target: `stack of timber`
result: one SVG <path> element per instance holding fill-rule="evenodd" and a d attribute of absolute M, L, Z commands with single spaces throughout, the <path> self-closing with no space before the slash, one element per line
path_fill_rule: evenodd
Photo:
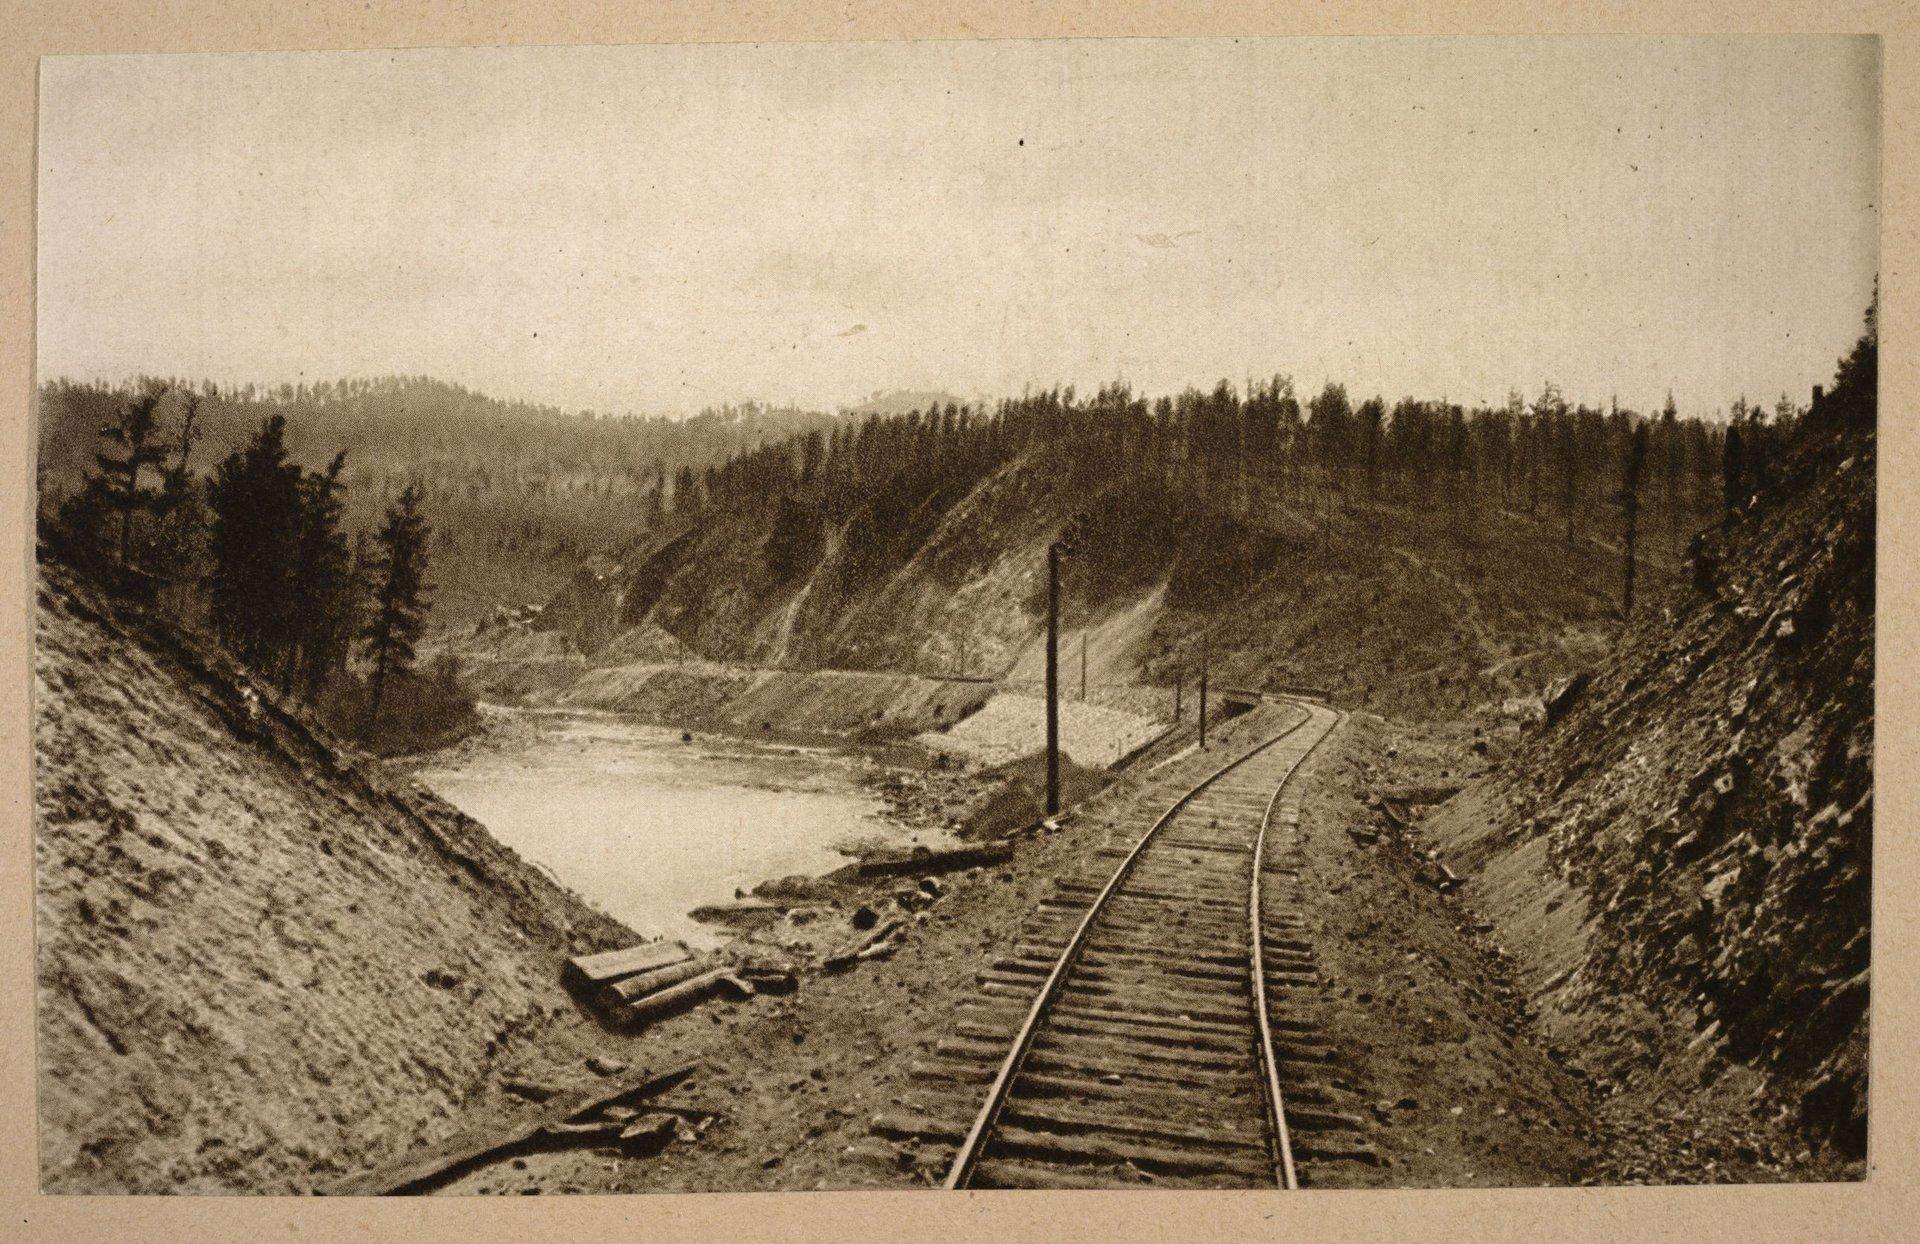
<path fill-rule="evenodd" d="M 725 987 L 747 995 L 753 990 L 736 976 L 729 965 L 711 956 L 697 956 L 681 942 L 663 940 L 569 960 L 562 974 L 566 983 L 615 1027 L 635 1027 L 678 1011 Z"/>

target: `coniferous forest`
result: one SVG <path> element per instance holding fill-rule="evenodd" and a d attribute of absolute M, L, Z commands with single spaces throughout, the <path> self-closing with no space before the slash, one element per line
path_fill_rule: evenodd
<path fill-rule="evenodd" d="M 1354 395 L 1335 382 L 1302 399 L 1284 376 L 1149 399 L 1118 383 L 1084 396 L 1068 386 L 996 402 L 836 416 L 752 405 L 711 409 L 689 420 L 623 418 L 504 403 L 428 380 L 351 381 L 259 391 L 142 378 L 119 387 L 53 381 L 42 388 L 42 535 L 55 554 L 108 567 L 180 616 L 201 624 L 284 690 L 314 702 L 343 730 L 394 746 L 442 737 L 472 710 L 451 656 L 416 671 L 413 653 L 434 605 L 442 627 L 551 595 L 593 559 L 727 521 L 765 528 L 764 570 L 776 582 L 798 578 L 820 558 L 829 530 L 845 527 L 876 578 L 910 555 L 938 517 L 988 477 L 1019 462 L 1080 495 L 1102 535 L 1070 569 L 1070 591 L 1097 597 L 1154 568 L 1153 550 L 1199 542 L 1209 557 L 1174 572 L 1173 604 L 1217 604 L 1275 554 L 1262 533 L 1306 515 L 1308 543 L 1338 523 L 1431 522 L 1469 550 L 1489 523 L 1515 523 L 1619 563 L 1614 594 L 1623 613 L 1655 583 L 1677 577 L 1688 538 L 1766 486 L 1774 456 L 1805 409 L 1783 394 L 1770 407 L 1737 397 L 1724 417 L 1572 404 L 1550 383 L 1498 406 Z"/>

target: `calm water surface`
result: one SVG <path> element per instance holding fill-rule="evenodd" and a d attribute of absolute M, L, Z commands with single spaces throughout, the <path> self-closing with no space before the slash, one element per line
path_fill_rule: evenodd
<path fill-rule="evenodd" d="M 713 943 L 719 931 L 692 922 L 685 913 L 701 904 L 724 901 L 770 877 L 828 872 L 849 860 L 839 848 L 859 839 L 910 840 L 906 831 L 886 818 L 881 803 L 859 784 L 862 761 L 822 749 L 775 747 L 703 736 L 688 744 L 674 731 L 603 716 L 489 710 L 503 726 L 487 742 L 446 755 L 421 770 L 417 777 L 530 861 L 545 866 L 562 883 L 635 929 Z"/>

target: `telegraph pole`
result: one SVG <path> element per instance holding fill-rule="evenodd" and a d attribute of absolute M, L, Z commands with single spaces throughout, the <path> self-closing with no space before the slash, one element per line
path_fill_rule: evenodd
<path fill-rule="evenodd" d="M 1080 701 L 1085 702 L 1087 694 L 1087 633 L 1083 628 L 1080 649 Z"/>
<path fill-rule="evenodd" d="M 1048 592 L 1046 662 L 1046 731 L 1047 770 L 1045 815 L 1051 819 L 1060 812 L 1058 713 L 1059 690 L 1058 664 L 1059 564 L 1061 555 L 1075 551 L 1072 541 L 1081 521 L 1077 515 L 1069 525 L 1066 537 L 1050 542 L 1048 549 Z"/>
<path fill-rule="evenodd" d="M 1048 607 L 1046 661 L 1046 735 L 1047 769 L 1045 816 L 1052 817 L 1059 813 L 1058 697 L 1058 651 L 1059 558 L 1060 546 L 1056 540 L 1048 547 Z"/>
<path fill-rule="evenodd" d="M 1199 681 L 1199 709 L 1198 720 L 1199 746 L 1203 751 L 1206 746 L 1208 691 L 1208 662 L 1206 654 L 1203 650 L 1203 661 Z"/>
<path fill-rule="evenodd" d="M 1182 691 L 1184 672 L 1176 669 L 1174 693 L 1174 712 L 1176 723 L 1182 719 Z"/>

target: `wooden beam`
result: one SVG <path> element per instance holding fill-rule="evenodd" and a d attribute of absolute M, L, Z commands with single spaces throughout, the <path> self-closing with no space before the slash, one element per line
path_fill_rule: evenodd
<path fill-rule="evenodd" d="M 614 1011 L 669 986 L 681 983 L 710 970 L 715 965 L 706 958 L 690 958 L 682 962 L 632 976 L 603 987 L 595 998 L 603 1010 Z"/>
<path fill-rule="evenodd" d="M 347 1177 L 318 1192 L 330 1196 L 377 1196 L 418 1195 L 548 1137 L 547 1128 L 580 1120 L 581 1116 L 613 1104 L 639 1099 L 670 1088 L 688 1078 L 701 1064 L 691 1060 L 657 1073 L 644 1073 L 610 1088 L 603 1084 L 555 1099 L 543 1108 L 493 1128 L 468 1130 L 388 1166 Z"/>
<path fill-rule="evenodd" d="M 665 966 L 691 957 L 691 952 L 678 941 L 656 941 L 623 949 L 569 959 L 563 969 L 563 977 L 571 986 L 590 989 L 633 974 Z"/>

